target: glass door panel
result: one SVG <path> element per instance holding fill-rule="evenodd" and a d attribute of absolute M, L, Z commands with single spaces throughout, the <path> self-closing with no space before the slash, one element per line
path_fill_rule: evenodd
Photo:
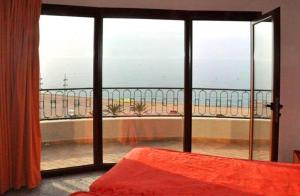
<path fill-rule="evenodd" d="M 192 131 L 192 151 L 204 154 L 247 159 L 249 155 L 250 91 L 250 55 L 251 51 L 250 38 L 250 22 L 222 21 L 193 21 L 193 89 L 192 102 L 193 106 Z"/>
<path fill-rule="evenodd" d="M 271 19 L 261 22 L 255 25 L 254 26 L 254 34 L 255 32 L 254 41 L 254 87 L 254 95 L 253 102 L 254 100 L 253 142 L 253 160 L 270 160 L 271 142 L 272 120 L 272 110 L 268 106 L 272 102 L 273 78 L 273 23 Z"/>
<path fill-rule="evenodd" d="M 252 89 L 253 87 L 252 96 L 252 105 L 253 109 L 251 112 L 251 139 L 252 143 L 251 146 L 252 150 L 251 157 L 254 160 L 271 160 L 276 161 L 278 154 L 278 134 L 279 124 L 280 108 L 282 107 L 280 104 L 280 94 L 279 90 L 280 84 L 280 36 L 279 32 L 280 28 L 279 24 L 280 18 L 279 8 L 261 17 L 257 21 L 252 23 L 252 55 L 252 74 Z"/>
<path fill-rule="evenodd" d="M 93 71 L 93 51 L 94 29 L 94 19 L 81 17 L 49 16 L 43 15 L 40 19 L 40 110 L 42 145 L 42 151 L 41 170 L 47 170 L 93 164 Z"/>
<path fill-rule="evenodd" d="M 103 88 L 102 92 L 103 124 L 103 157 L 104 163 L 108 163 L 117 162 L 134 147 L 143 146 L 148 146 L 178 150 L 182 151 L 183 147 L 183 135 L 184 93 L 183 89 L 184 83 L 184 21 L 166 20 L 132 19 L 120 19 L 104 18 L 103 23 Z"/>

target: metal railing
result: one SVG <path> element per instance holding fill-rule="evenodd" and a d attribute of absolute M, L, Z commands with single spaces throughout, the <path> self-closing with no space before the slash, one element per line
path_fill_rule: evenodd
<path fill-rule="evenodd" d="M 158 88 L 132 87 L 130 88 L 102 88 L 102 104 L 104 117 L 127 116 L 183 116 L 184 112 L 184 88 Z M 193 88 L 192 105 L 193 117 L 209 117 L 232 118 L 250 118 L 250 90 L 244 89 L 226 89 L 204 88 Z M 64 88 L 60 89 L 40 89 L 40 120 L 67 119 L 92 118 L 93 112 L 93 88 Z M 255 99 L 254 108 L 256 118 L 270 118 L 272 112 L 265 106 L 272 101 L 272 91 L 268 90 L 256 90 L 254 95 Z"/>

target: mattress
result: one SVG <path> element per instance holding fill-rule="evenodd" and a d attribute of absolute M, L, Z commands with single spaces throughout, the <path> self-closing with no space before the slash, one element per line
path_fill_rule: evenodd
<path fill-rule="evenodd" d="M 105 174 L 92 183 L 88 192 L 81 192 L 73 193 L 72 196 L 112 196 L 143 195 L 148 196 L 160 195 L 164 196 L 179 195 L 252 195 L 294 195 L 292 196 L 300 195 L 300 165 L 296 164 L 280 163 L 244 160 L 203 155 L 192 153 L 186 153 L 174 151 L 151 148 L 135 148 L 130 152 L 117 164 Z"/>

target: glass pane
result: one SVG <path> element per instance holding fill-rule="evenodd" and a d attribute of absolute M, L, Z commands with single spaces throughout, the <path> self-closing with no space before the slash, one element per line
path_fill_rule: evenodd
<path fill-rule="evenodd" d="M 193 94 L 192 101 L 193 105 L 192 132 L 192 151 L 205 154 L 248 159 L 249 154 L 250 90 L 250 22 L 220 21 L 193 21 Z"/>
<path fill-rule="evenodd" d="M 134 19 L 104 19 L 103 50 L 103 117 L 104 163 L 116 162 L 124 155 L 133 148 L 139 146 L 147 146 L 179 150 L 183 149 L 182 141 L 183 133 L 183 114 L 184 58 L 184 21 L 160 20 Z"/>
<path fill-rule="evenodd" d="M 76 166 L 91 164 L 93 163 L 93 122 L 92 118 L 93 66 L 93 54 L 94 18 L 50 16 L 41 16 L 40 23 L 40 75 L 41 79 L 40 84 L 40 111 L 42 142 L 42 157 L 41 166 L 42 170 L 46 170 Z"/>
<path fill-rule="evenodd" d="M 254 26 L 254 89 L 254 126 L 253 155 L 253 160 L 270 160 L 271 141 L 272 121 L 272 112 L 269 107 L 265 107 L 272 102 L 273 78 L 273 21 L 267 21 L 265 22 L 261 22 L 255 25 Z"/>

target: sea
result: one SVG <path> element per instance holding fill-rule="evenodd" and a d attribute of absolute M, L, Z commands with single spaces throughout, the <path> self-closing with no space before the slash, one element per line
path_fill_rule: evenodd
<path fill-rule="evenodd" d="M 183 58 L 156 59 L 110 58 L 104 58 L 102 75 L 103 79 L 103 87 L 154 87 L 161 88 L 165 87 L 180 88 L 184 87 L 184 62 Z M 235 60 L 225 59 L 221 60 L 195 59 L 193 62 L 193 88 L 206 88 L 229 89 L 250 89 L 250 63 L 245 60 Z M 93 87 L 93 62 L 92 58 L 77 58 L 72 57 L 68 58 L 53 58 L 45 62 L 41 61 L 41 89 L 63 88 L 65 84 L 69 88 L 89 88 Z"/>

